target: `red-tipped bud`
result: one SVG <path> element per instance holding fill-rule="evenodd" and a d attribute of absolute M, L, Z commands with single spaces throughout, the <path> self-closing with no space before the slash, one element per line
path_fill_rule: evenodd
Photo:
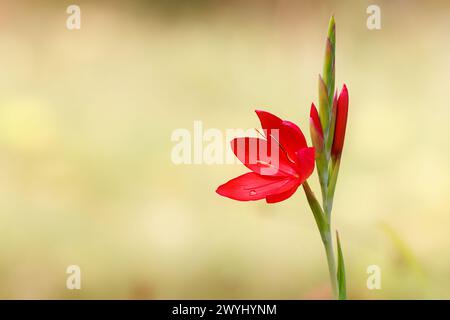
<path fill-rule="evenodd" d="M 314 104 L 315 103 L 312 103 L 310 111 L 310 131 L 313 145 L 318 153 L 322 151 L 323 150 L 324 140 L 323 135 L 323 131 L 319 116 L 317 109 Z"/>
<path fill-rule="evenodd" d="M 333 98 L 332 114 L 333 115 L 335 116 L 336 114 L 337 106 L 338 102 L 338 98 L 337 93 L 336 91 L 335 94 Z"/>
<path fill-rule="evenodd" d="M 347 88 L 344 84 L 340 94 L 337 102 L 335 127 L 333 144 L 332 149 L 332 156 L 335 158 L 339 158 L 342 152 L 343 147 L 344 143 L 348 111 L 348 93 Z"/>

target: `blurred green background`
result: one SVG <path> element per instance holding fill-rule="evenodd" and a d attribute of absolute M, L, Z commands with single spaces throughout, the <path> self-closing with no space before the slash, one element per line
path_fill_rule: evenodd
<path fill-rule="evenodd" d="M 76 1 L 81 8 L 81 30 L 66 30 L 68 1 L 0 2 L 0 298 L 121 298 L 174 299 L 183 298 L 290 299 L 329 298 L 330 292 L 325 256 L 316 226 L 301 189 L 290 200 L 272 206 L 262 202 L 242 203 L 219 197 L 214 192 L 218 185 L 247 170 L 241 165 L 176 165 L 171 162 L 171 132 L 179 127 L 193 130 L 193 121 L 202 120 L 205 128 L 251 128 L 260 126 L 253 110 L 260 107 L 299 124 L 306 135 L 310 102 L 317 101 L 317 76 L 321 72 L 327 23 L 334 12 L 337 24 L 337 85 L 347 84 L 350 95 L 349 124 L 333 213 L 334 225 L 340 232 L 346 261 L 349 299 L 450 298 L 450 136 L 448 132 L 450 113 L 448 94 L 450 80 L 449 3 L 445 1 L 197 1 Z M 66 290 L 66 267 L 72 264 L 81 266 L 82 290 Z M 381 7 L 382 30 L 367 30 L 367 6 L 374 3 Z M 379 265 L 382 273 L 382 290 L 368 290 L 366 285 L 368 265 Z M 316 174 L 310 179 L 314 190 L 319 191 Z"/>

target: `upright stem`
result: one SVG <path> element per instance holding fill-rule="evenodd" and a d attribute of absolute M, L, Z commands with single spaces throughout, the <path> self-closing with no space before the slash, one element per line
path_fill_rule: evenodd
<path fill-rule="evenodd" d="M 336 261 L 334 256 L 333 243 L 331 232 L 331 213 L 335 188 L 339 167 L 339 159 L 336 159 L 332 154 L 337 117 L 337 103 L 335 91 L 335 65 L 336 31 L 334 17 L 332 16 L 329 23 L 328 32 L 325 50 L 325 56 L 322 76 L 319 74 L 319 123 L 315 120 L 317 111 L 313 104 L 311 110 L 311 127 L 312 142 L 316 151 L 316 155 L 315 159 L 318 172 L 322 196 L 322 205 L 320 205 L 311 189 L 306 181 L 302 184 L 318 227 L 326 253 L 330 279 L 333 295 L 335 299 L 345 299 L 346 295 L 345 280 L 345 273 L 343 257 L 339 239 L 337 241 L 337 250 L 338 260 Z M 322 140 L 318 138 L 322 133 Z M 317 129 L 321 127 L 322 131 Z"/>
<path fill-rule="evenodd" d="M 309 185 L 306 180 L 303 184 L 303 188 L 307 197 L 308 202 L 312 211 L 318 227 L 326 253 L 329 272 L 333 296 L 336 300 L 338 297 L 337 274 L 335 258 L 334 257 L 333 244 L 330 224 L 330 220 L 328 212 L 324 212 L 321 207 Z"/>
<path fill-rule="evenodd" d="M 323 242 L 325 249 L 326 253 L 329 272 L 330 280 L 331 282 L 332 292 L 335 300 L 336 299 L 338 298 L 338 293 L 337 276 L 336 265 L 334 255 L 333 247 L 332 238 L 330 230 L 327 230 L 323 238 Z"/>

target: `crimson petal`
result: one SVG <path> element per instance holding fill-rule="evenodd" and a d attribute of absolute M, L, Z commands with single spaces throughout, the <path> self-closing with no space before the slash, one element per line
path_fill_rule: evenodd
<path fill-rule="evenodd" d="M 309 148 L 304 148 L 300 150 L 296 153 L 296 160 L 297 170 L 299 177 L 299 183 L 301 184 L 313 173 L 315 165 L 315 149 L 312 147 L 307 147 Z"/>
<path fill-rule="evenodd" d="M 295 124 L 289 121 L 283 120 L 276 116 L 268 112 L 260 110 L 255 110 L 260 120 L 262 128 L 266 131 L 266 135 L 271 135 L 271 131 L 273 132 L 274 128 L 278 130 L 278 139 L 275 138 L 285 150 L 289 158 L 294 162 L 295 154 L 299 149 L 307 147 L 306 140 L 302 132 L 299 127 Z"/>
<path fill-rule="evenodd" d="M 216 192 L 221 195 L 239 201 L 250 201 L 263 199 L 271 195 L 282 193 L 291 189 L 292 187 L 292 183 L 294 179 L 287 177 L 283 177 L 263 176 L 253 172 L 250 172 L 237 177 L 218 187 Z"/>
<path fill-rule="evenodd" d="M 262 139 L 251 137 L 246 137 L 244 138 L 236 138 L 231 141 L 232 149 L 238 159 L 253 172 L 263 175 L 272 176 L 290 176 L 295 175 L 296 171 L 292 164 L 288 159 L 285 153 L 280 148 L 277 142 L 273 141 L 273 139 L 268 141 Z"/>
<path fill-rule="evenodd" d="M 292 187 L 286 191 L 276 194 L 272 195 L 268 195 L 266 198 L 266 202 L 269 203 L 275 203 L 283 201 L 289 198 L 295 193 L 298 188 L 300 184 L 298 180 L 293 180 Z"/>

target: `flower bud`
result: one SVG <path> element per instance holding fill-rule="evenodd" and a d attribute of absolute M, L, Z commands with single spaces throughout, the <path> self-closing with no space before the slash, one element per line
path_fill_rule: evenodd
<path fill-rule="evenodd" d="M 317 153 L 321 153 L 323 150 L 324 146 L 324 142 L 323 131 L 318 112 L 314 104 L 315 103 L 312 103 L 310 111 L 310 131 L 313 145 L 315 148 Z"/>
<path fill-rule="evenodd" d="M 326 131 L 329 126 L 329 122 L 330 120 L 329 118 L 330 114 L 329 101 L 329 96 L 327 86 L 322 77 L 319 75 L 319 108 L 319 117 L 321 121 L 322 129 L 323 127 Z"/>
<path fill-rule="evenodd" d="M 336 116 L 333 145 L 331 153 L 333 158 L 339 158 L 341 155 L 344 143 L 348 111 L 348 93 L 347 88 L 344 83 L 344 85 L 337 101 Z"/>

